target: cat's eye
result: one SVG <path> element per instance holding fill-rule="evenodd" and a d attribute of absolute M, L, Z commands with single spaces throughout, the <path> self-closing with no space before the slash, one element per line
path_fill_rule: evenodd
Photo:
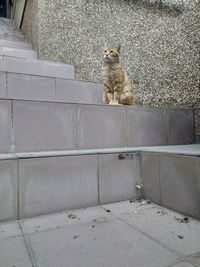
<path fill-rule="evenodd" d="M 107 52 L 107 50 L 104 50 L 104 52 Z"/>

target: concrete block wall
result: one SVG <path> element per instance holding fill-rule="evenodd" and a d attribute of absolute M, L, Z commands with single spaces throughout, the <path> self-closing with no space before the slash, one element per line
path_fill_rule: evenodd
<path fill-rule="evenodd" d="M 160 153 L 152 153 L 141 153 L 141 179 L 143 182 L 143 196 L 150 199 L 154 202 L 160 205 L 177 211 L 184 214 L 200 219 L 200 173 L 200 157 L 198 156 L 176 155 L 172 155 Z"/>
<path fill-rule="evenodd" d="M 53 213 L 69 209 L 82 208 L 90 206 L 94 206 L 99 204 L 136 198 L 137 194 L 135 190 L 135 186 L 138 180 L 138 160 L 136 156 L 127 161 L 119 161 L 118 155 L 98 155 L 93 155 L 71 156 L 59 157 L 37 158 L 8 160 L 0 160 L 0 191 L 2 192 L 0 195 L 1 204 L 0 209 L 0 222 L 4 221 L 30 217 Z M 116 167 L 111 169 L 111 165 Z"/>
<path fill-rule="evenodd" d="M 16 156 L 16 158 L 0 159 L 0 222 L 22 218 L 26 218 L 58 212 L 72 209 L 81 208 L 120 201 L 137 199 L 140 195 L 135 184 L 142 183 L 141 197 L 148 198 L 153 202 L 181 213 L 190 216 L 200 219 L 200 201 L 199 197 L 200 193 L 200 159 L 198 156 L 151 152 L 151 153 L 135 151 L 136 152 L 119 153 L 121 152 L 109 153 L 103 152 L 72 156 L 68 155 L 64 156 L 58 155 L 43 157 L 39 155 L 36 157 Z"/>

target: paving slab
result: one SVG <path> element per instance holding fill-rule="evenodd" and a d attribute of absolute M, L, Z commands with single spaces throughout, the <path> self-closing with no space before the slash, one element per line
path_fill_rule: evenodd
<path fill-rule="evenodd" d="M 9 238 L 13 238 L 19 236 L 21 236 L 22 235 L 19 224 L 17 221 L 12 221 L 14 222 L 9 222 L 1 223 L 0 226 L 0 240 L 6 239 Z"/>
<path fill-rule="evenodd" d="M 23 237 L 13 237 L 15 238 L 3 239 L 5 240 L 0 240 L 0 266 L 5 267 L 32 267 L 32 266 L 24 241 Z"/>
<path fill-rule="evenodd" d="M 188 223 L 181 223 L 180 220 L 185 216 L 180 214 L 153 204 L 139 203 L 132 203 L 128 202 L 117 203 L 104 205 L 105 209 L 109 209 L 112 214 L 122 219 L 140 231 L 153 238 L 157 240 L 159 243 L 164 245 L 182 255 L 187 256 L 195 253 L 200 252 L 200 222 L 194 219 L 190 218 Z"/>
<path fill-rule="evenodd" d="M 7 223 L 4 223 L 0 224 L 0 266 L 3 267 L 32 267 L 31 261 L 28 254 L 28 251 L 25 244 L 24 239 L 22 236 L 22 233 L 20 229 L 19 224 L 18 222 L 11 222 Z"/>
<path fill-rule="evenodd" d="M 22 225 L 24 235 L 25 234 L 32 234 L 37 232 L 41 232 L 49 230 L 57 229 L 68 226 L 72 225 L 83 224 L 91 222 L 93 222 L 93 224 L 97 224 L 107 220 L 111 217 L 110 213 L 107 212 L 99 206 L 93 206 L 95 207 L 91 207 L 82 209 L 67 210 L 69 211 L 49 215 L 36 217 L 34 219 L 32 218 L 20 220 L 20 224 Z"/>
<path fill-rule="evenodd" d="M 134 265 L 144 267 L 159 267 L 164 266 L 177 259 L 178 256 L 132 228 L 123 222 L 110 217 L 105 220 L 98 223 L 91 221 L 87 223 L 68 226 L 63 228 L 27 235 L 25 237 L 34 256 L 34 262 L 41 267 L 53 267 L 57 266 L 62 267 L 96 267 L 100 266 L 109 267 L 130 267 Z"/>
<path fill-rule="evenodd" d="M 13 222 L 0 224 L 0 266 L 5 267 L 30 267 L 34 266 L 39 267 L 102 267 L 131 267 L 135 266 L 139 267 L 198 267 L 200 263 L 200 222 L 189 218 L 189 223 L 181 223 L 180 219 L 184 217 L 180 214 L 158 206 L 154 204 L 148 204 L 144 201 L 140 202 L 133 202 L 125 201 L 111 204 L 76 210 L 70 210 L 60 213 L 33 218 L 20 220 L 19 222 Z"/>

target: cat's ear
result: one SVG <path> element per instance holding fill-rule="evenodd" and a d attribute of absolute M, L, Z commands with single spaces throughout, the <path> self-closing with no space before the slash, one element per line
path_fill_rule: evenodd
<path fill-rule="evenodd" d="M 117 52 L 120 53 L 121 48 L 121 44 L 119 43 L 117 47 Z"/>

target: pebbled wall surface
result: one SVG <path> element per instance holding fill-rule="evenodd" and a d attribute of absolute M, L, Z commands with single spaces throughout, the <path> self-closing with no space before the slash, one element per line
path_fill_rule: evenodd
<path fill-rule="evenodd" d="M 101 49 L 105 42 L 121 43 L 122 47 L 121 57 L 124 67 L 135 84 L 135 105 L 168 107 L 181 106 L 200 107 L 200 64 L 199 60 L 200 42 L 200 2 L 196 0 L 186 0 L 182 1 L 174 0 L 165 0 L 166 6 L 161 6 L 137 1 L 127 0 L 102 0 L 98 1 L 90 0 L 28 0 L 24 17 L 23 30 L 38 50 L 41 59 L 65 62 L 75 65 L 76 79 L 101 81 L 100 67 L 101 63 Z"/>

